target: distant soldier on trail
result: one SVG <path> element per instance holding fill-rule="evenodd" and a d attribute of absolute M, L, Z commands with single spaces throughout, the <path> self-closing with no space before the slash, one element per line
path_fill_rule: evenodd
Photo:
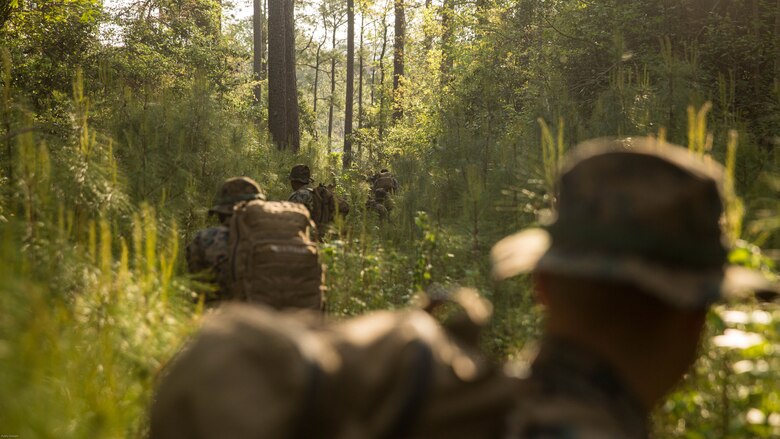
<path fill-rule="evenodd" d="M 511 420 L 509 438 L 648 438 L 648 414 L 667 394 L 694 362 L 709 308 L 717 300 L 750 290 L 773 288 L 759 274 L 729 265 L 721 229 L 723 206 L 721 195 L 722 168 L 714 163 L 703 163 L 681 147 L 658 144 L 654 139 L 613 140 L 595 140 L 580 146 L 559 180 L 557 221 L 545 227 L 526 230 L 500 241 L 492 251 L 495 277 L 501 279 L 532 271 L 538 300 L 545 306 L 546 316 L 542 345 L 518 396 L 519 403 Z"/>
<path fill-rule="evenodd" d="M 311 177 L 311 172 L 309 167 L 303 164 L 299 164 L 292 167 L 289 176 L 290 183 L 293 191 L 288 200 L 306 206 L 313 218 L 314 217 L 316 206 L 315 207 L 314 190 L 309 186 L 315 181 Z"/>
<path fill-rule="evenodd" d="M 388 194 L 384 189 L 379 188 L 370 192 L 369 198 L 366 205 L 369 210 L 376 213 L 381 221 L 388 220 L 390 213 L 393 209 L 393 204 Z"/>
<path fill-rule="evenodd" d="M 369 196 L 366 206 L 369 210 L 375 212 L 382 221 L 389 219 L 390 214 L 394 206 L 391 195 L 397 193 L 400 187 L 398 181 L 392 173 L 388 169 L 384 168 L 372 176 L 368 180 L 371 185 Z"/>
<path fill-rule="evenodd" d="M 291 169 L 289 177 L 293 191 L 288 200 L 306 206 L 311 216 L 317 227 L 317 232 L 320 239 L 322 238 L 327 230 L 328 225 L 332 223 L 335 217 L 337 211 L 345 215 L 349 211 L 349 207 L 345 200 L 338 200 L 334 194 L 332 185 L 328 186 L 321 184 L 313 188 L 310 185 L 314 182 L 309 166 L 302 164 L 297 164 Z"/>
<path fill-rule="evenodd" d="M 186 249 L 186 256 L 187 266 L 190 273 L 200 275 L 202 280 L 212 283 L 217 287 L 217 291 L 207 293 L 206 301 L 229 298 L 228 284 L 229 284 L 227 263 L 228 257 L 229 222 L 233 214 L 234 206 L 239 202 L 257 199 L 266 200 L 257 182 L 247 177 L 237 177 L 228 179 L 223 183 L 218 192 L 215 206 L 209 209 L 209 215 L 217 215 L 220 225 L 204 229 L 196 233 L 195 237 Z"/>
<path fill-rule="evenodd" d="M 372 192 L 374 192 L 378 189 L 382 189 L 389 194 L 395 194 L 399 190 L 400 186 L 398 181 L 394 175 L 387 169 L 383 167 L 380 172 L 372 176 L 369 180 L 372 187 Z"/>

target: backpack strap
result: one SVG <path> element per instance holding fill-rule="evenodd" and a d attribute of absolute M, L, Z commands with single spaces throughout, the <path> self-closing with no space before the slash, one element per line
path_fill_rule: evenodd
<path fill-rule="evenodd" d="M 325 373 L 318 364 L 310 359 L 306 359 L 308 372 L 308 384 L 306 388 L 306 393 L 304 397 L 304 403 L 299 415 L 296 429 L 292 437 L 294 439 L 309 439 L 316 436 L 316 431 L 311 429 L 318 423 L 313 421 L 317 418 L 318 411 L 317 402 L 322 393 L 322 387 Z"/>
<path fill-rule="evenodd" d="M 393 425 L 381 438 L 386 439 L 390 439 L 410 437 L 414 427 L 418 420 L 422 408 L 428 395 L 433 377 L 433 368 L 434 360 L 433 353 L 429 345 L 419 340 L 414 340 L 408 348 L 414 350 L 415 361 L 411 368 L 414 373 L 406 389 L 407 395 L 396 420 Z"/>

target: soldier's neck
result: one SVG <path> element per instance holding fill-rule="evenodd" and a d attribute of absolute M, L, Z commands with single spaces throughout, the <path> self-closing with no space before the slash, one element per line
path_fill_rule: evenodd
<path fill-rule="evenodd" d="M 651 346 L 628 348 L 619 343 L 612 337 L 579 328 L 565 327 L 552 327 L 548 326 L 547 331 L 549 335 L 570 341 L 592 352 L 608 363 L 620 379 L 637 400 L 647 414 L 661 401 L 666 394 L 679 380 L 681 374 L 673 361 L 665 362 L 661 359 L 665 357 L 664 353 L 658 351 Z"/>

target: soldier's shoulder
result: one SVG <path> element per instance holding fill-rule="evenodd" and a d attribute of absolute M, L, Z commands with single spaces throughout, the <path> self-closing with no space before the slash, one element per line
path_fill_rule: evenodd
<path fill-rule="evenodd" d="M 196 233 L 194 237 L 191 245 L 208 245 L 214 242 L 226 240 L 229 232 L 228 228 L 225 226 L 216 226 L 200 230 Z"/>

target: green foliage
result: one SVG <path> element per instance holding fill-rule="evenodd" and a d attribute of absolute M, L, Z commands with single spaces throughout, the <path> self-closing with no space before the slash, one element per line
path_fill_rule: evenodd
<path fill-rule="evenodd" d="M 323 28 L 339 20 L 341 3 L 299 4 L 297 49 L 304 133 L 301 152 L 296 157 L 278 151 L 267 142 L 265 98 L 254 102 L 249 22 L 221 22 L 219 2 L 211 0 L 156 0 L 128 3 L 110 14 L 94 0 L 60 0 L 49 2 L 15 1 L 0 7 L 0 182 L 0 393 L 0 425 L 10 433 L 34 437 L 139 437 L 145 434 L 145 414 L 156 375 L 198 323 L 202 305 L 195 304 L 181 263 L 183 248 L 196 230 L 210 222 L 207 213 L 220 182 L 231 175 L 255 177 L 270 199 L 286 199 L 290 191 L 287 174 L 294 163 L 310 164 L 316 182 L 332 183 L 351 204 L 351 214 L 337 220 L 321 249 L 326 275 L 328 313 L 338 317 L 406 306 L 429 283 L 473 286 L 494 303 L 495 318 L 482 343 L 495 360 L 520 360 L 539 335 L 542 314 L 534 303 L 531 280 L 525 276 L 498 284 L 491 279 L 487 252 L 495 241 L 521 228 L 544 222 L 555 205 L 554 181 L 566 150 L 585 138 L 604 135 L 656 135 L 726 164 L 727 229 L 735 248 L 730 261 L 775 276 L 780 244 L 778 158 L 773 148 L 780 125 L 776 2 L 737 0 L 726 2 L 488 0 L 474 7 L 451 3 L 407 10 L 406 76 L 396 104 L 404 107 L 404 119 L 391 123 L 392 45 L 391 2 L 360 2 L 365 21 L 363 127 L 354 134 L 355 161 L 351 169 L 342 169 L 339 141 L 343 101 L 343 62 L 336 62 L 336 92 L 330 97 L 330 58 L 342 59 L 343 41 L 333 50 Z M 685 382 L 654 415 L 658 437 L 771 437 L 780 435 L 778 311 L 753 304 L 715 309 L 701 359 Z M 365 207 L 369 189 L 366 177 L 388 166 L 402 183 L 388 222 L 381 222 Z M 327 103 L 335 103 L 334 141 L 326 145 Z M 314 112 L 314 62 L 322 38 L 317 104 Z"/>

